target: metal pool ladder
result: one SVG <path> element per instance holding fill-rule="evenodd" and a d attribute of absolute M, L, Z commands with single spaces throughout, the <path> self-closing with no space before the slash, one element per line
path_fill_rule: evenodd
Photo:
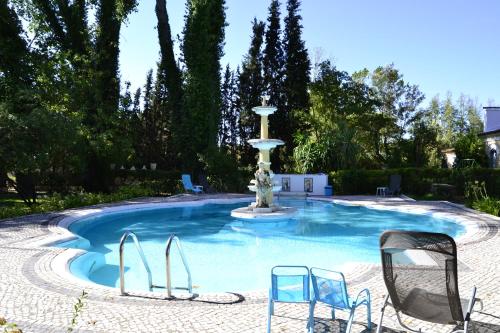
<path fill-rule="evenodd" d="M 165 253 L 166 259 L 166 283 L 167 295 L 169 298 L 172 297 L 172 289 L 177 289 L 186 290 L 190 293 L 192 293 L 192 280 L 190 271 L 189 266 L 186 259 L 182 249 L 180 239 L 174 234 L 172 234 L 167 241 L 166 249 Z M 171 283 L 171 270 L 170 266 L 171 262 L 170 255 L 171 246 L 174 241 L 180 254 L 183 265 L 185 270 L 187 274 L 187 287 L 176 287 L 172 288 Z"/>
<path fill-rule="evenodd" d="M 140 256 L 142 262 L 147 272 L 148 276 L 149 290 L 152 291 L 153 287 L 152 278 L 152 274 L 148 264 L 141 246 L 135 233 L 131 231 L 126 231 L 121 238 L 119 247 L 120 269 L 120 287 L 121 295 L 128 295 L 125 291 L 124 267 L 124 257 L 123 253 L 124 247 L 125 242 L 129 236 L 133 239 L 135 246 Z"/>
<path fill-rule="evenodd" d="M 131 231 L 126 231 L 121 238 L 119 246 L 120 270 L 120 287 L 121 295 L 128 295 L 125 291 L 124 264 L 124 245 L 129 236 L 133 239 L 136 248 L 139 254 L 144 267 L 147 270 L 149 290 L 151 291 L 155 288 L 166 288 L 168 297 L 172 298 L 172 289 L 186 290 L 190 293 L 192 293 L 192 280 L 190 270 L 186 258 L 182 249 L 180 239 L 174 234 L 171 235 L 167 241 L 165 253 L 166 261 L 166 287 L 153 285 L 152 278 L 152 274 L 143 251 L 139 241 L 135 233 Z M 180 254 L 183 265 L 187 274 L 187 287 L 171 287 L 171 264 L 170 253 L 171 247 L 174 241 Z"/>

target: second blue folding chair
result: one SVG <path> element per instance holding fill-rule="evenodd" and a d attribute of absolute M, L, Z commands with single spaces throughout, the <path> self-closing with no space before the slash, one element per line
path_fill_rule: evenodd
<path fill-rule="evenodd" d="M 369 289 L 364 289 L 359 292 L 355 299 L 350 298 L 348 294 L 345 279 L 343 273 L 317 268 L 311 268 L 310 273 L 314 295 L 311 300 L 309 325 L 314 328 L 314 309 L 317 302 L 325 304 L 331 308 L 332 319 L 335 319 L 335 310 L 342 310 L 350 312 L 346 330 L 346 333 L 350 332 L 352 327 L 355 311 L 359 306 L 366 306 L 367 316 L 367 329 L 371 330 L 371 303 Z"/>

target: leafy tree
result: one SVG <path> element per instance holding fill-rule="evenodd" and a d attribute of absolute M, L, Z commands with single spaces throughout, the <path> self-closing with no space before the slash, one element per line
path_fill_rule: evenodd
<path fill-rule="evenodd" d="M 418 118 L 418 107 L 425 97 L 419 90 L 417 85 L 411 85 L 403 80 L 403 75 L 392 64 L 387 66 L 375 69 L 372 75 L 372 85 L 377 97 L 381 101 L 380 111 L 385 114 L 393 117 L 396 121 L 399 128 L 399 133 L 395 133 L 398 139 L 402 137 L 407 131 L 412 123 Z"/>
<path fill-rule="evenodd" d="M 476 135 L 478 134 L 471 132 L 466 133 L 458 133 L 456 141 L 453 147 L 456 155 L 455 164 L 456 167 L 460 167 L 465 165 L 464 160 L 469 159 L 474 160 L 476 166 L 484 167 L 488 167 L 488 158 L 485 149 L 483 140 Z"/>
<path fill-rule="evenodd" d="M 107 173 L 109 162 L 118 159 L 124 155 L 126 142 L 120 135 L 121 128 L 119 114 L 120 86 L 118 72 L 119 38 L 121 26 L 131 12 L 135 9 L 136 0 L 62 1 L 28 0 L 16 2 L 16 10 L 23 15 L 23 19 L 31 23 L 29 27 L 33 36 L 32 49 L 36 51 L 38 60 L 34 69 L 37 74 L 38 91 L 46 104 L 56 105 L 69 115 L 81 118 L 82 132 L 86 138 L 86 165 L 85 188 L 92 191 L 105 191 L 109 189 Z M 89 12 L 95 13 L 95 20 L 89 20 Z"/>
<path fill-rule="evenodd" d="M 193 170 L 201 168 L 197 164 L 197 153 L 206 151 L 210 148 L 215 148 L 217 144 L 218 130 L 220 116 L 221 94 L 220 88 L 221 74 L 220 60 L 223 54 L 223 48 L 226 22 L 225 17 L 225 0 L 188 0 L 186 6 L 186 12 L 184 32 L 184 37 L 181 47 L 186 67 L 185 83 L 185 94 L 183 111 L 186 118 L 182 125 L 182 130 L 189 133 L 182 145 L 182 149 L 185 153 L 184 164 L 185 170 Z"/>
<path fill-rule="evenodd" d="M 252 110 L 252 108 L 261 104 L 261 100 L 264 90 L 262 71 L 262 54 L 261 50 L 263 42 L 265 23 L 254 18 L 252 27 L 253 33 L 249 50 L 243 62 L 241 72 L 239 76 L 239 87 L 238 96 L 241 109 L 239 128 L 240 137 L 242 142 L 241 155 L 241 162 L 246 165 L 255 163 L 255 150 L 246 143 L 247 140 L 257 138 L 259 134 L 260 123 L 260 119 Z"/>
<path fill-rule="evenodd" d="M 367 137 L 368 129 L 361 125 L 373 114 L 376 103 L 370 95 L 370 91 L 367 86 L 352 79 L 346 72 L 338 71 L 328 60 L 318 65 L 318 75 L 310 85 L 311 106 L 308 115 L 302 120 L 308 124 L 309 131 L 297 136 L 297 146 L 294 150 L 297 172 L 316 172 L 356 167 L 362 164 L 365 157 L 360 152 L 366 153 Z"/>
<path fill-rule="evenodd" d="M 379 102 L 378 112 L 384 116 L 385 120 L 385 126 L 379 130 L 377 155 L 380 159 L 381 163 L 391 166 L 398 166 L 404 163 L 405 153 L 402 149 L 404 137 L 411 128 L 412 124 L 420 117 L 418 106 L 423 101 L 424 96 L 419 90 L 417 85 L 412 85 L 404 81 L 401 73 L 392 64 L 384 67 L 379 67 L 375 69 L 371 76 L 371 83 L 375 96 Z"/>

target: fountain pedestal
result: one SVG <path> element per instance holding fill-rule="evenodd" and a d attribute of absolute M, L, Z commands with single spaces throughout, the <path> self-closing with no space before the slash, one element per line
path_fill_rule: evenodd
<path fill-rule="evenodd" d="M 276 111 L 276 107 L 267 106 L 267 101 L 265 96 L 262 100 L 262 106 L 251 108 L 254 112 L 261 116 L 261 132 L 260 139 L 252 139 L 247 141 L 253 147 L 259 149 L 258 169 L 255 174 L 255 178 L 248 187 L 250 191 L 256 192 L 256 201 L 247 207 L 238 208 L 231 212 L 231 216 L 239 218 L 252 219 L 269 219 L 284 218 L 293 216 L 297 211 L 295 208 L 278 206 L 273 204 L 273 192 L 277 192 L 281 189 L 281 185 L 274 185 L 272 180 L 275 174 L 271 171 L 270 150 L 285 143 L 280 139 L 268 139 L 268 116 Z"/>

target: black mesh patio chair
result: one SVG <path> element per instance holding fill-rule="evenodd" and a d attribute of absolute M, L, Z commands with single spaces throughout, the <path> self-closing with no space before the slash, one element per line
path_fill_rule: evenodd
<path fill-rule="evenodd" d="M 401 175 L 397 174 L 393 174 L 395 175 L 390 175 L 389 181 L 388 192 L 389 195 L 397 195 L 401 194 L 401 182 L 402 178 Z"/>
<path fill-rule="evenodd" d="M 404 324 L 401 319 L 401 313 L 408 316 L 428 322 L 440 324 L 463 325 L 463 329 L 453 331 L 467 333 L 469 328 L 470 315 L 477 300 L 482 305 L 480 300 L 476 298 L 476 287 L 473 288 L 470 300 L 461 299 L 458 290 L 457 265 L 457 253 L 455 241 L 448 235 L 437 233 L 402 231 L 387 231 L 381 234 L 380 243 L 384 281 L 388 291 L 383 304 L 377 329 L 377 333 L 381 332 L 385 307 L 390 304 L 395 310 L 398 320 L 401 326 L 413 332 L 422 332 L 421 329 L 413 329 Z"/>

